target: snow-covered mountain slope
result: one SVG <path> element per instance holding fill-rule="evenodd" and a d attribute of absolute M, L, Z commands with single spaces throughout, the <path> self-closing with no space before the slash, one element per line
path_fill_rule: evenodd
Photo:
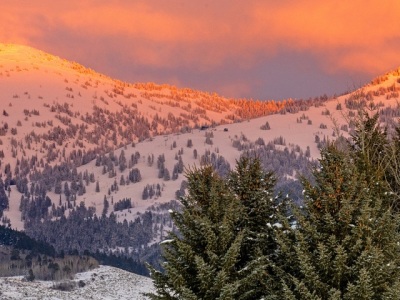
<path fill-rule="evenodd" d="M 351 93 L 330 99 L 323 97 L 307 101 L 263 102 L 227 99 L 214 94 L 156 84 L 128 84 L 97 73 L 82 66 L 25 46 L 0 44 L 0 170 L 3 180 L 9 178 L 9 209 L 4 211 L 3 222 L 10 222 L 13 228 L 23 229 L 26 219 L 59 219 L 61 215 L 68 216 L 72 209 L 82 203 L 87 207 L 92 207 L 98 217 L 103 214 L 105 200 L 110 206 L 105 215 L 109 216 L 115 204 L 129 198 L 133 207 L 114 211 L 117 222 L 132 221 L 139 215 L 150 209 L 157 213 L 161 205 L 175 199 L 184 179 L 182 168 L 212 162 L 223 171 L 235 165 L 235 161 L 245 151 L 252 151 L 262 156 L 266 167 L 275 171 L 281 177 L 293 179 L 305 169 L 305 162 L 319 157 L 318 141 L 334 139 L 339 135 L 347 136 L 351 128 L 351 119 L 361 104 L 381 111 L 381 120 L 390 124 L 400 115 L 397 103 L 399 96 L 399 69 L 373 80 L 370 84 Z M 38 197 L 44 193 L 50 198 L 47 214 L 40 215 L 33 209 L 25 209 L 34 197 Z M 157 242 L 163 230 L 170 229 L 172 225 L 160 218 L 152 233 L 154 237 L 151 243 Z M 300 157 L 303 163 L 295 170 L 287 164 L 298 164 Z M 274 150 L 281 150 L 281 154 L 273 156 Z"/>
<path fill-rule="evenodd" d="M 68 300 L 72 299 L 77 300 L 95 299 L 100 300 L 149 299 L 142 294 L 145 293 L 153 292 L 154 288 L 151 279 L 115 268 L 107 266 L 102 266 L 91 271 L 77 274 L 73 280 L 68 282 L 64 281 L 65 286 L 72 286 L 70 291 L 64 291 L 53 288 L 61 283 L 60 282 L 38 281 L 28 282 L 21 276 L 0 278 L 0 299 L 9 300 L 15 299 L 46 300 L 59 300 L 63 299 Z"/>
<path fill-rule="evenodd" d="M 154 136 L 185 132 L 193 128 L 228 123 L 275 112 L 284 106 L 284 103 L 266 102 L 256 102 L 250 106 L 241 100 L 227 99 L 214 94 L 187 89 L 178 89 L 172 86 L 149 83 L 128 84 L 97 73 L 80 65 L 26 46 L 7 44 L 0 44 L 0 174 L 7 173 L 10 169 L 15 177 L 15 167 L 24 159 L 38 165 L 32 167 L 42 170 L 47 165 L 51 166 L 67 163 L 68 167 L 84 165 L 101 153 L 107 153 L 112 150 L 140 141 L 148 141 Z M 21 217 L 16 216 L 15 209 L 19 204 L 19 198 L 12 188 L 9 217 L 16 228 L 22 228 Z M 102 194 L 110 187 L 109 180 L 104 180 L 96 174 L 94 178 L 100 182 Z M 83 198 L 78 199 L 78 203 L 83 200 L 89 205 L 103 199 L 96 194 L 97 199 Z M 59 198 L 51 198 L 57 205 Z M 63 183 L 68 179 L 62 178 Z"/>

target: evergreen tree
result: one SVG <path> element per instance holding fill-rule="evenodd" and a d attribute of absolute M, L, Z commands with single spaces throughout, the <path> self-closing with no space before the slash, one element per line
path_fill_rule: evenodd
<path fill-rule="evenodd" d="M 279 290 L 279 286 L 273 266 L 278 263 L 276 236 L 276 231 L 282 227 L 280 221 L 284 213 L 285 204 L 278 197 L 274 197 L 274 189 L 276 181 L 274 174 L 263 170 L 260 159 L 242 156 L 237 163 L 235 170 L 230 173 L 228 181 L 229 186 L 239 200 L 243 208 L 242 214 L 238 226 L 244 230 L 244 240 L 242 245 L 239 265 L 242 267 L 248 265 L 244 272 L 245 277 L 242 281 L 241 285 L 242 292 L 241 299 L 257 299 L 263 296 L 273 299 L 279 299 L 279 293 L 275 294 Z"/>
<path fill-rule="evenodd" d="M 353 158 L 359 169 L 365 172 L 368 183 L 373 184 L 378 179 L 383 179 L 387 182 L 388 186 L 395 197 L 391 198 L 391 206 L 395 208 L 396 212 L 400 212 L 400 126 L 396 128 L 393 137 L 389 136 L 386 129 L 383 128 L 379 122 L 379 114 L 374 114 L 371 118 L 367 112 L 361 111 L 356 122 L 355 131 L 352 136 L 351 147 L 351 153 Z"/>
<path fill-rule="evenodd" d="M 108 211 L 109 207 L 109 203 L 107 199 L 105 198 L 107 197 L 104 197 L 103 204 L 102 218 L 106 218 L 107 216 Z"/>
<path fill-rule="evenodd" d="M 123 172 L 127 167 L 127 161 L 126 159 L 124 150 L 122 150 L 119 157 L 118 162 L 120 171 Z"/>
<path fill-rule="evenodd" d="M 171 179 L 169 171 L 167 168 L 164 168 L 163 176 L 163 180 L 165 181 L 169 181 Z"/>
<path fill-rule="evenodd" d="M 9 201 L 5 191 L 5 186 L 3 181 L 1 177 L 0 178 L 0 218 L 3 214 L 3 211 L 8 208 L 9 204 Z"/>
<path fill-rule="evenodd" d="M 142 200 L 146 200 L 150 197 L 149 196 L 148 186 L 145 186 L 143 191 L 142 194 Z"/>
<path fill-rule="evenodd" d="M 64 195 L 65 195 L 68 200 L 71 195 L 71 193 L 67 180 L 64 184 Z"/>
<path fill-rule="evenodd" d="M 54 191 L 54 193 L 59 194 L 63 193 L 62 192 L 62 185 L 61 181 L 57 180 L 55 184 Z"/>
<path fill-rule="evenodd" d="M 153 299 L 239 299 L 239 283 L 240 271 L 237 264 L 240 259 L 240 249 L 243 242 L 243 231 L 236 227 L 241 216 L 241 206 L 237 198 L 230 192 L 225 183 L 213 170 L 211 165 L 203 168 L 189 171 L 187 175 L 188 185 L 188 195 L 180 200 L 183 207 L 182 212 L 173 212 L 172 217 L 176 226 L 179 230 L 179 234 L 170 233 L 170 239 L 163 242 L 163 254 L 166 261 L 164 265 L 165 273 L 160 272 L 150 267 L 157 293 L 149 295 Z"/>
<path fill-rule="evenodd" d="M 26 277 L 26 280 L 31 282 L 35 280 L 35 276 L 32 269 L 30 268 Z"/>
<path fill-rule="evenodd" d="M 388 191 L 386 182 L 376 176 L 373 184 L 368 183 L 371 176 L 355 164 L 348 152 L 337 149 L 334 145 L 330 145 L 321 152 L 320 169 L 314 171 L 315 183 L 314 187 L 308 180 L 303 180 L 305 201 L 304 209 L 294 208 L 297 223 L 295 228 L 279 235 L 280 250 L 286 260 L 286 265 L 282 267 L 283 289 L 282 299 L 400 299 L 399 240 L 400 236 L 398 232 L 399 218 L 388 205 L 392 196 Z"/>
<path fill-rule="evenodd" d="M 374 181 L 376 176 L 378 177 L 382 177 L 386 171 L 388 161 L 387 152 L 389 143 L 388 139 L 387 132 L 381 128 L 378 119 L 379 115 L 375 114 L 371 118 L 366 111 L 361 111 L 357 120 L 356 121 L 356 126 L 355 131 L 352 135 L 352 139 L 351 143 L 352 147 L 351 152 L 359 170 L 364 171 L 369 184 Z"/>
<path fill-rule="evenodd" d="M 157 295 L 152 295 L 152 299 L 260 299 L 264 297 L 270 299 L 279 299 L 279 280 L 274 266 L 277 262 L 276 230 L 280 230 L 281 209 L 273 195 L 275 180 L 273 174 L 264 172 L 258 159 L 242 157 L 238 162 L 235 170 L 231 172 L 227 179 L 220 178 L 211 165 L 190 171 L 187 175 L 188 183 L 188 194 L 180 200 L 183 206 L 182 212 L 175 212 L 171 215 L 180 234 L 171 234 L 170 239 L 164 244 L 165 274 L 151 270 L 157 291 Z"/>
<path fill-rule="evenodd" d="M 392 140 L 387 147 L 385 152 L 386 162 L 385 166 L 387 167 L 385 171 L 385 178 L 389 185 L 392 193 L 396 196 L 395 202 L 393 204 L 393 208 L 397 211 L 395 212 L 400 212 L 400 125 L 396 129 L 396 130 Z"/>

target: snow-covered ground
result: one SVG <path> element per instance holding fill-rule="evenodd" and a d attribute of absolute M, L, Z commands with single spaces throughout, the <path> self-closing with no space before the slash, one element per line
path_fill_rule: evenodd
<path fill-rule="evenodd" d="M 101 267 L 88 272 L 77 274 L 74 279 L 75 287 L 72 291 L 61 291 L 52 288 L 59 282 L 38 281 L 26 282 L 21 276 L 13 277 L 0 278 L 0 300 L 20 299 L 33 300 L 59 300 L 63 299 L 74 300 L 93 299 L 98 300 L 102 299 L 106 300 L 143 299 L 149 299 L 142 294 L 154 291 L 152 280 L 149 278 L 127 272 L 117 268 L 106 266 L 99 266 Z M 80 281 L 85 283 L 84 287 L 79 287 Z"/>

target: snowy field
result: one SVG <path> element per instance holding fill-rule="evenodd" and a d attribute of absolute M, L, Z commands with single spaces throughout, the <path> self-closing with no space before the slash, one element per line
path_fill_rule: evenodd
<path fill-rule="evenodd" d="M 107 266 L 99 266 L 101 267 L 88 272 L 77 274 L 74 279 L 75 287 L 72 291 L 64 291 L 56 290 L 52 288 L 56 283 L 45 281 L 38 281 L 30 282 L 24 281 L 22 276 L 14 277 L 0 278 L 0 300 L 20 299 L 33 300 L 71 300 L 75 300 L 91 299 L 98 300 L 102 299 L 106 300 L 143 299 L 149 299 L 142 294 L 146 292 L 154 291 L 151 279 L 146 277 L 127 272 L 120 269 Z M 79 287 L 79 282 L 84 283 L 84 287 Z"/>

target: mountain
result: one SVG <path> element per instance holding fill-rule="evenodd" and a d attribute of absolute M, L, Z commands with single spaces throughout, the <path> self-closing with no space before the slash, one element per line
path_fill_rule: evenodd
<path fill-rule="evenodd" d="M 185 192 L 184 169 L 211 162 L 222 176 L 235 165 L 235 161 L 244 153 L 260 157 L 266 169 L 274 170 L 278 178 L 278 189 L 301 201 L 301 187 L 296 179 L 298 174 L 309 175 L 310 164 L 315 164 L 323 143 L 341 136 L 346 137 L 354 127 L 352 120 L 362 106 L 380 112 L 380 120 L 392 128 L 400 114 L 397 102 L 399 97 L 400 69 L 374 79 L 371 83 L 352 92 L 333 98 L 325 96 L 305 100 L 261 101 L 225 98 L 215 94 L 151 83 L 126 83 L 113 79 L 77 64 L 26 46 L 0 44 L 0 174 L 0 209 L 3 223 L 10 223 L 12 228 L 23 230 L 32 237 L 50 243 L 57 251 L 74 252 L 107 252 L 157 264 L 159 257 L 158 242 L 164 238 L 168 230 L 175 230 L 167 211 L 180 208 L 175 200 Z"/>

